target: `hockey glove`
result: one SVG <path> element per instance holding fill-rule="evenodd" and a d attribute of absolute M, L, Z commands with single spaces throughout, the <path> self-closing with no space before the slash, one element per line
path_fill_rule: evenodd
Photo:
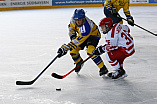
<path fill-rule="evenodd" d="M 127 17 L 127 21 L 129 25 L 134 26 L 134 20 L 132 16 L 131 17 Z"/>
<path fill-rule="evenodd" d="M 99 47 L 95 49 L 92 53 L 94 54 L 92 55 L 100 55 L 104 53 L 106 51 L 103 50 L 103 46 L 99 46 Z"/>
<path fill-rule="evenodd" d="M 58 58 L 62 57 L 64 55 L 68 53 L 66 52 L 70 49 L 69 46 L 68 46 L 65 44 L 64 44 L 60 47 L 62 48 L 59 48 L 57 52 L 58 54 Z"/>

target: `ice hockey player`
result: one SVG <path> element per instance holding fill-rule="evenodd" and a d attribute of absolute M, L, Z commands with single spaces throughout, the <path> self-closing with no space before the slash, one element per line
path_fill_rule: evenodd
<path fill-rule="evenodd" d="M 122 7 L 123 9 L 123 11 L 126 17 L 127 17 L 127 21 L 129 25 L 134 26 L 134 20 L 130 13 L 129 6 L 129 0 L 106 0 L 104 4 L 104 15 L 105 13 L 106 17 L 110 17 L 113 21 L 114 25 L 115 23 L 119 23 L 123 24 L 123 22 L 121 18 L 119 18 L 120 16 L 118 12 Z"/>
<path fill-rule="evenodd" d="M 76 66 L 80 65 L 80 64 L 83 60 L 80 55 L 79 51 L 84 49 L 85 46 L 87 49 L 87 54 L 90 55 L 92 54 L 92 52 L 96 47 L 98 43 L 100 38 L 101 38 L 101 35 L 97 25 L 91 20 L 86 16 L 85 15 L 85 11 L 82 9 L 76 9 L 74 12 L 74 13 L 69 25 L 68 26 L 69 32 L 69 36 L 71 40 L 68 44 L 64 44 L 59 48 L 57 53 L 60 55 L 57 57 L 60 57 L 66 54 L 68 50 L 70 50 L 70 54 L 73 60 L 76 65 Z M 94 62 L 99 68 L 99 75 L 101 76 L 105 74 L 107 74 L 108 71 L 103 61 L 100 56 L 94 55 L 91 58 Z M 75 71 L 77 74 L 80 71 L 81 67 L 78 67 Z"/>
<path fill-rule="evenodd" d="M 132 55 L 135 51 L 134 47 L 133 38 L 130 34 L 130 30 L 128 26 L 120 24 L 121 23 L 115 23 L 117 24 L 113 25 L 113 22 L 111 18 L 107 17 L 108 18 L 104 18 L 100 21 L 99 25 L 102 30 L 103 34 L 107 34 L 105 38 L 106 44 L 104 46 L 100 46 L 96 48 L 93 52 L 94 55 L 100 55 L 106 52 L 106 57 L 108 61 L 115 70 L 114 72 L 108 73 L 108 76 L 116 80 L 116 79 L 120 79 L 126 77 L 127 75 L 124 69 L 123 68 L 123 63 L 124 59 Z"/>

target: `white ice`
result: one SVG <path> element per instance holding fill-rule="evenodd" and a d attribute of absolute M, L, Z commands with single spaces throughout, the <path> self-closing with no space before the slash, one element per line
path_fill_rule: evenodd
<path fill-rule="evenodd" d="M 69 43 L 68 29 L 68 25 L 75 8 L 66 8 L 62 9 L 56 9 L 34 10 L 9 11 L 1 12 L 0 15 L 0 104 L 157 104 L 157 37 L 135 26 L 133 27 L 129 26 L 131 29 L 131 33 L 134 38 L 136 52 L 133 56 L 126 59 L 124 63 L 124 67 L 128 75 L 125 79 L 116 81 L 108 78 L 103 78 L 98 75 L 99 68 L 90 60 L 87 61 L 81 71 L 79 76 L 74 72 L 72 73 L 64 79 L 56 79 L 51 77 L 51 73 L 55 72 L 62 75 L 74 68 L 73 62 L 69 54 L 55 61 L 41 76 L 33 85 L 25 86 L 18 86 L 14 83 L 18 80 L 25 81 L 29 81 L 34 79 L 47 65 L 57 54 L 57 49 L 64 43 Z M 157 7 L 130 7 L 131 14 L 134 17 L 135 23 L 157 34 Z M 103 7 L 97 7 L 93 8 L 84 8 L 88 17 L 95 21 L 96 25 L 104 16 L 103 11 Z M 101 57 L 102 57 L 106 65 L 111 72 L 113 69 L 106 60 L 104 53 Z M 84 59 L 88 57 L 85 50 L 80 52 Z M 103 45 L 105 36 L 103 35 L 100 41 L 99 45 Z M 56 91 L 56 88 L 61 88 L 61 91 Z M 125 17 L 121 9 L 120 14 Z M 125 20 L 123 24 L 127 24 Z"/>

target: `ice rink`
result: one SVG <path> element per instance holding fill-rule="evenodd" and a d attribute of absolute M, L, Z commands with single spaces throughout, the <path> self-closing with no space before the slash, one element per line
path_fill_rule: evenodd
<path fill-rule="evenodd" d="M 94 64 L 92 60 L 88 60 L 80 72 L 79 76 L 74 72 L 72 73 L 64 79 L 56 79 L 51 77 L 51 73 L 55 72 L 61 75 L 65 74 L 69 71 L 75 67 L 69 53 L 61 58 L 59 58 L 48 68 L 34 84 L 26 86 L 19 86 L 14 83 L 18 80 L 25 81 L 29 81 L 34 79 L 49 63 L 57 54 L 57 50 L 61 45 L 70 41 L 68 34 L 68 25 L 75 8 L 65 8 L 63 9 L 56 9 L 34 10 L 10 11 L 1 12 L 0 15 L 0 104 L 157 104 L 157 37 L 137 27 L 133 27 L 129 26 L 131 29 L 131 33 L 134 38 L 135 47 L 136 51 L 134 55 L 126 59 L 124 63 L 124 67 L 128 75 L 129 76 L 122 80 L 114 81 L 109 78 L 104 78 L 100 77 L 98 71 L 99 71 L 98 67 Z M 135 23 L 157 34 L 157 7 L 130 7 L 131 14 L 134 17 Z M 97 7 L 93 8 L 84 8 L 87 16 L 91 19 L 97 24 L 104 16 L 103 11 L 103 7 Z M 110 72 L 113 69 L 106 60 L 105 53 L 101 56 Z M 99 45 L 103 45 L 105 40 L 105 35 L 102 35 Z M 88 57 L 85 50 L 80 52 L 84 59 Z M 56 91 L 56 88 L 61 88 L 61 91 Z M 125 17 L 121 9 L 120 14 Z M 123 24 L 127 24 L 125 20 Z"/>

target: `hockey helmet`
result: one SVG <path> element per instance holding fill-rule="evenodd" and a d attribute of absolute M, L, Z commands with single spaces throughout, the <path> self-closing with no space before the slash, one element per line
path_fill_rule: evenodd
<path fill-rule="evenodd" d="M 85 18 L 85 11 L 82 9 L 76 9 L 74 12 L 73 19 L 75 20 L 79 20 Z"/>
<path fill-rule="evenodd" d="M 104 18 L 100 21 L 99 25 L 100 27 L 105 26 L 106 27 L 106 31 L 104 32 L 103 30 L 104 35 L 105 34 L 113 27 L 113 22 L 111 18 L 107 17 L 105 18 Z"/>

